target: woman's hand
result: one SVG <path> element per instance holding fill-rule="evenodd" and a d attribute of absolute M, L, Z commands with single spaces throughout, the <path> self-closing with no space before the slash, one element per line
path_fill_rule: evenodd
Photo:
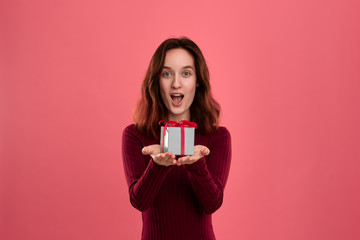
<path fill-rule="evenodd" d="M 194 148 L 194 154 L 191 156 L 184 156 L 178 159 L 177 162 L 174 163 L 179 166 L 185 164 L 192 164 L 199 160 L 201 158 L 207 155 L 209 155 L 210 151 L 206 146 L 200 145 L 195 145 Z"/>
<path fill-rule="evenodd" d="M 155 163 L 159 165 L 166 166 L 168 166 L 176 164 L 177 162 L 175 158 L 175 155 L 170 152 L 162 153 L 160 153 L 160 145 L 156 144 L 152 145 L 150 145 L 143 148 L 142 150 L 142 154 L 145 155 L 150 155 Z"/>

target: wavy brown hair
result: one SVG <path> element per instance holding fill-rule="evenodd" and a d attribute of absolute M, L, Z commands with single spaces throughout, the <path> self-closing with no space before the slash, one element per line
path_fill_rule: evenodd
<path fill-rule="evenodd" d="M 159 129 L 158 122 L 163 119 L 166 120 L 168 116 L 168 111 L 160 95 L 159 81 L 164 64 L 166 53 L 169 49 L 181 48 L 187 50 L 194 58 L 197 83 L 198 84 L 193 102 L 190 107 L 190 111 L 191 121 L 198 123 L 197 133 L 208 134 L 218 127 L 220 111 L 220 106 L 216 100 L 212 96 L 209 79 L 209 71 L 204 57 L 198 46 L 191 40 L 185 37 L 180 38 L 170 38 L 161 43 L 153 55 L 146 73 L 146 75 L 141 88 L 141 96 L 135 107 L 133 114 L 135 125 L 139 131 L 148 136 L 159 137 Z"/>

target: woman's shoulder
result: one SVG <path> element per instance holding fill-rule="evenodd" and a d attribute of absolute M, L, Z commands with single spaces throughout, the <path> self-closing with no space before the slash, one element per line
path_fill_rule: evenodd
<path fill-rule="evenodd" d="M 124 128 L 124 132 L 135 132 L 136 130 L 135 124 L 133 123 L 128 125 Z"/>
<path fill-rule="evenodd" d="M 229 137 L 230 135 L 230 133 L 228 129 L 224 126 L 219 126 L 212 132 L 212 136 L 216 136 L 221 137 L 221 136 L 225 137 Z"/>
<path fill-rule="evenodd" d="M 140 138 L 141 136 L 141 134 L 136 127 L 136 125 L 132 123 L 133 124 L 130 124 L 124 128 L 123 133 L 123 137 L 128 137 L 130 136 Z"/>
<path fill-rule="evenodd" d="M 156 139 L 153 138 L 145 135 L 140 131 L 134 123 L 132 123 L 125 127 L 123 131 L 123 138 L 135 138 L 139 141 L 145 144 L 146 143 L 150 142 L 154 142 Z"/>
<path fill-rule="evenodd" d="M 231 137 L 230 132 L 226 127 L 222 126 L 217 126 L 219 127 L 214 128 L 212 132 L 210 134 L 204 135 L 199 135 L 198 138 L 197 144 L 204 145 L 206 145 L 208 148 L 213 149 L 216 147 L 223 146 L 223 147 L 227 146 L 231 146 Z"/>
<path fill-rule="evenodd" d="M 230 132 L 226 127 L 222 126 L 218 126 L 211 134 L 210 139 L 210 143 L 217 144 L 219 142 L 226 142 L 230 143 L 231 141 L 231 137 Z"/>
<path fill-rule="evenodd" d="M 228 129 L 224 126 L 216 126 L 218 127 L 214 127 L 213 129 L 210 133 L 202 134 L 204 133 L 199 133 L 199 135 L 205 138 L 211 138 L 225 136 L 230 136 L 230 133 Z"/>
<path fill-rule="evenodd" d="M 129 145 L 133 143 L 140 146 L 143 145 L 143 137 L 137 129 L 135 124 L 130 124 L 124 128 L 122 135 L 122 141 L 124 146 L 127 145 Z"/>
<path fill-rule="evenodd" d="M 219 127 L 214 128 L 211 133 L 207 134 L 204 135 L 200 134 L 198 136 L 199 139 L 203 139 L 203 141 L 205 141 L 210 145 L 216 144 L 219 142 L 230 142 L 231 140 L 231 136 L 229 131 L 226 127 L 222 126 L 217 126 Z"/>
<path fill-rule="evenodd" d="M 126 126 L 123 130 L 123 135 L 126 134 L 136 134 L 138 132 L 135 126 L 135 124 L 130 124 Z"/>

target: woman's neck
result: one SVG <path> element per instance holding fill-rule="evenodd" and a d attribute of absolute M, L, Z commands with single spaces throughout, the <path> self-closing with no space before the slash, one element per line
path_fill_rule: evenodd
<path fill-rule="evenodd" d="M 190 112 L 186 113 L 180 114 L 173 114 L 169 113 L 168 115 L 168 119 L 169 121 L 173 121 L 180 122 L 181 120 L 185 120 L 189 121 L 191 120 L 190 116 Z"/>

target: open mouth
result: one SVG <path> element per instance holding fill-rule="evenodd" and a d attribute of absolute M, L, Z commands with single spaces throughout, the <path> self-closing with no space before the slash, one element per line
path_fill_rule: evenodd
<path fill-rule="evenodd" d="M 171 98 L 174 105 L 176 106 L 180 105 L 184 97 L 184 96 L 185 95 L 181 94 L 175 93 L 177 94 L 171 94 Z"/>

